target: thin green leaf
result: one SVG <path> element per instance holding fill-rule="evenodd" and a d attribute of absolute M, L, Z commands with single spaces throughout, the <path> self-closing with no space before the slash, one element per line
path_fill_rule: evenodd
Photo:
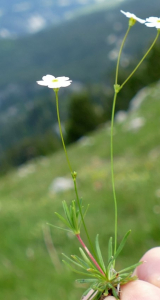
<path fill-rule="evenodd" d="M 71 261 L 71 263 L 73 263 L 79 267 L 80 267 L 86 270 L 86 274 L 85 272 L 78 271 L 78 270 L 73 268 L 70 264 L 63 260 L 62 261 L 74 272 L 79 274 L 84 275 L 88 277 L 99 277 L 97 275 L 93 274 L 89 274 L 86 269 L 81 266 L 81 265 L 77 263 L 73 260 L 71 259 L 63 253 L 62 254 L 63 256 L 67 258 L 67 260 Z"/>
<path fill-rule="evenodd" d="M 113 254 L 112 253 L 112 237 L 110 237 L 108 244 L 108 264 L 112 258 Z"/>
<path fill-rule="evenodd" d="M 75 228 L 77 232 L 79 231 L 78 222 L 76 215 L 76 210 L 74 202 L 73 205 L 72 209 L 73 213 L 73 216 L 72 214 L 74 228 Z"/>
<path fill-rule="evenodd" d="M 70 267 L 72 266 L 64 260 L 61 261 L 70 268 L 73 272 L 86 276 L 90 277 L 91 275 L 84 272 L 78 271 L 79 270 L 72 268 L 74 267 Z"/>
<path fill-rule="evenodd" d="M 62 254 L 66 259 L 67 257 L 67 261 L 68 260 L 77 266 L 86 270 L 86 268 L 85 268 L 80 264 L 76 262 L 72 259 L 63 253 Z"/>
<path fill-rule="evenodd" d="M 101 272 L 96 269 L 88 268 L 90 269 L 87 269 L 88 272 L 99 275 L 100 278 L 104 277 L 103 278 L 105 277 L 100 273 Z"/>
<path fill-rule="evenodd" d="M 123 279 L 131 276 L 132 274 L 132 272 L 128 272 L 130 273 L 126 273 L 120 274 L 120 275 L 117 279 L 117 283 L 119 280 L 120 282 L 122 278 Z M 118 279 L 120 278 L 120 280 Z"/>
<path fill-rule="evenodd" d="M 66 203 L 66 201 L 62 201 L 62 205 L 63 205 L 64 212 L 69 223 L 72 228 L 73 226 L 70 214 L 68 207 Z"/>
<path fill-rule="evenodd" d="M 75 223 L 74 220 L 75 222 L 74 217 L 74 212 L 75 214 L 74 207 L 74 200 L 73 200 L 70 206 L 70 216 L 73 228 L 75 228 Z"/>
<path fill-rule="evenodd" d="M 56 212 L 55 213 L 62 222 L 68 227 L 72 229 L 72 227 L 69 222 L 66 221 L 66 219 L 64 219 L 61 215 Z"/>
<path fill-rule="evenodd" d="M 91 262 L 84 252 L 82 248 L 79 248 L 80 254 L 81 252 L 82 257 L 84 260 L 88 265 L 89 266 L 94 269 L 97 269 L 95 267 Z"/>
<path fill-rule="evenodd" d="M 83 283 L 90 283 L 97 282 L 97 279 L 93 279 L 89 278 L 90 279 L 78 279 L 75 281 L 82 284 Z"/>
<path fill-rule="evenodd" d="M 88 265 L 86 262 L 77 256 L 75 255 L 71 255 L 71 257 L 79 263 L 84 266 L 85 269 L 88 269 L 89 266 Z"/>
<path fill-rule="evenodd" d="M 120 274 L 124 272 L 129 271 L 134 269 L 138 266 L 142 264 L 144 262 L 139 262 L 135 264 L 122 270 L 118 272 Z"/>
<path fill-rule="evenodd" d="M 99 239 L 99 235 L 97 234 L 95 241 L 96 250 L 99 262 L 98 260 L 98 262 L 102 269 L 105 274 L 106 270 L 102 255 L 99 244 L 99 240 L 97 239 Z"/>
<path fill-rule="evenodd" d="M 46 223 L 46 224 L 55 228 L 63 230 L 71 233 L 74 234 L 73 231 L 69 230 L 68 229 L 57 226 L 54 225 L 49 223 Z"/>
<path fill-rule="evenodd" d="M 122 240 L 113 258 L 113 261 L 115 261 L 115 260 L 118 256 L 122 250 L 130 233 L 131 231 L 130 229 L 125 235 Z"/>

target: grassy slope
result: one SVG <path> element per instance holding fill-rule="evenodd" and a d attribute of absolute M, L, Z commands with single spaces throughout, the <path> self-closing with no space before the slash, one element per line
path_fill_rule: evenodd
<path fill-rule="evenodd" d="M 63 152 L 60 152 L 47 159 L 41 159 L 24 167 L 33 172 L 23 177 L 19 175 L 20 171 L 16 170 L 0 179 L 0 234 L 1 238 L 0 245 L 1 250 L 0 255 L 0 298 L 7 300 L 44 300 L 59 299 L 74 300 L 79 298 L 83 291 L 74 284 L 77 275 L 70 273 L 60 262 L 59 273 L 55 270 L 45 246 L 43 232 L 44 225 L 48 222 L 60 225 L 58 220 L 54 215 L 54 211 L 62 212 L 61 202 L 64 198 L 68 203 L 75 197 L 73 191 L 53 195 L 49 194 L 49 187 L 53 179 L 57 176 L 69 176 L 68 170 Z M 149 90 L 145 100 L 139 110 L 128 114 L 127 118 L 121 125 L 116 124 L 114 139 L 115 165 L 115 175 L 119 214 L 118 227 L 119 240 L 128 229 L 132 229 L 132 233 L 117 265 L 117 269 L 130 263 L 135 263 L 147 249 L 160 243 L 159 232 L 160 224 L 159 220 L 160 206 L 160 198 L 156 197 L 155 193 L 160 187 L 160 177 L 159 173 L 160 163 L 159 157 L 160 153 L 160 134 L 159 130 L 160 122 L 159 114 L 160 106 L 159 98 L 160 86 Z M 100 233 L 100 241 L 106 258 L 108 238 L 113 234 L 113 224 L 114 220 L 113 209 L 113 200 L 111 187 L 109 149 L 109 128 L 105 127 L 94 133 L 90 139 L 91 144 L 84 146 L 79 143 L 69 148 L 69 155 L 72 159 L 73 168 L 78 172 L 78 186 L 85 205 L 91 203 L 86 220 L 93 239 L 96 233 Z M 66 233 L 51 227 L 51 233 L 60 261 L 62 252 L 69 254 L 77 253 L 77 241 Z M 134 117 L 145 117 L 145 125 L 136 132 L 124 130 Z"/>

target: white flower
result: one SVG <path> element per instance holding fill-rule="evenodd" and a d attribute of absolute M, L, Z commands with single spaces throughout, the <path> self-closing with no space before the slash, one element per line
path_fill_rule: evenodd
<path fill-rule="evenodd" d="M 146 19 L 146 21 L 145 25 L 148 27 L 157 27 L 155 28 L 160 29 L 160 18 L 156 17 L 150 17 Z"/>
<path fill-rule="evenodd" d="M 121 12 L 122 13 L 125 15 L 126 15 L 126 17 L 135 21 L 137 21 L 143 24 L 144 22 L 145 24 L 145 20 L 139 18 L 135 15 L 131 13 L 127 12 L 124 12 L 122 9 Z"/>
<path fill-rule="evenodd" d="M 70 85 L 72 81 L 68 79 L 70 78 L 68 77 L 63 76 L 61 77 L 57 77 L 57 78 L 51 75 L 47 75 L 42 77 L 42 81 L 37 81 L 38 84 L 44 86 L 48 86 L 48 88 L 57 89 L 59 89 L 61 87 L 66 87 Z"/>

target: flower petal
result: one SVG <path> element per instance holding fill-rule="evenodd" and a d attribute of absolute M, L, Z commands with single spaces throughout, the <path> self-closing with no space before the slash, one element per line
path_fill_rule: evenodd
<path fill-rule="evenodd" d="M 56 77 L 56 79 L 61 80 L 69 80 L 69 77 L 61 76 L 63 77 Z"/>
<path fill-rule="evenodd" d="M 70 85 L 72 81 L 68 81 L 61 83 L 61 85 L 62 87 L 66 87 Z"/>
<path fill-rule="evenodd" d="M 36 80 L 37 84 L 44 86 L 45 86 L 49 85 L 45 82 L 43 81 L 37 81 Z"/>
<path fill-rule="evenodd" d="M 131 18 L 143 24 L 147 21 L 144 20 L 139 18 L 134 14 L 128 12 L 124 12 L 122 9 L 121 11 L 125 16 L 126 14 L 126 17 L 131 19 Z"/>
<path fill-rule="evenodd" d="M 144 24 L 148 27 L 157 27 L 157 24 L 155 23 L 146 23 Z"/>
<path fill-rule="evenodd" d="M 157 17 L 150 17 L 145 19 L 147 20 L 145 21 L 150 22 L 157 22 L 159 18 Z"/>
<path fill-rule="evenodd" d="M 146 21 L 137 17 L 136 16 L 136 20 L 142 24 L 144 24 Z"/>
<path fill-rule="evenodd" d="M 43 76 L 42 78 L 44 81 L 48 81 L 49 82 L 55 79 L 55 77 L 51 75 L 45 75 L 47 76 Z"/>
<path fill-rule="evenodd" d="M 131 17 L 132 14 L 128 12 L 124 12 L 123 10 L 120 10 L 121 12 L 122 13 L 128 17 L 128 18 L 132 18 Z"/>

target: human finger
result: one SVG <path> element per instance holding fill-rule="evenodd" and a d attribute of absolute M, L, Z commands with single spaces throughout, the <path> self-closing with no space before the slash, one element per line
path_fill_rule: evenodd
<path fill-rule="evenodd" d="M 147 281 L 148 282 L 160 288 L 160 247 L 155 247 L 157 248 L 152 248 L 151 250 L 147 251 L 141 259 L 141 261 L 144 261 L 144 263 L 137 267 L 135 271 L 134 270 L 134 275 L 135 275 L 141 280 Z"/>
<path fill-rule="evenodd" d="M 152 300 L 150 299 L 159 300 L 160 298 L 160 289 L 157 287 L 147 282 L 140 280 L 135 280 L 137 281 L 133 281 L 123 286 L 122 285 L 120 299 L 123 300 Z"/>

